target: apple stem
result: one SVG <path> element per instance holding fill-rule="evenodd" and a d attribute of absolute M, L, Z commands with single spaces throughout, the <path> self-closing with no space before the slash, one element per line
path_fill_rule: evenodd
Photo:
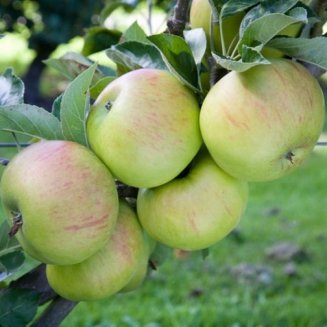
<path fill-rule="evenodd" d="M 10 160 L 6 158 L 0 157 L 0 165 L 7 166 L 9 164 Z"/>
<path fill-rule="evenodd" d="M 23 221 L 22 216 L 20 212 L 15 212 L 14 214 L 13 221 L 13 225 L 10 230 L 8 234 L 10 238 L 14 236 L 19 230 L 23 224 Z"/>

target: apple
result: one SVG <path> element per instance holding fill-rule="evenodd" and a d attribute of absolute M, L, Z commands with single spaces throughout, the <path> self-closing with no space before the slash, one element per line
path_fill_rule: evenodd
<path fill-rule="evenodd" d="M 185 250 L 198 250 L 207 248 L 223 238 L 237 225 L 246 206 L 248 194 L 248 186 L 246 182 L 238 180 L 230 176 L 217 166 L 208 154 L 201 151 L 192 164 L 186 176 L 177 178 L 167 184 L 154 188 L 140 189 L 137 198 L 137 211 L 142 226 L 152 238 L 170 247 Z"/>
<path fill-rule="evenodd" d="M 14 220 L 18 220 L 19 227 L 16 236 L 24 250 L 30 255 L 41 262 L 62 265 L 78 263 L 86 259 L 103 247 L 116 224 L 118 213 L 118 196 L 113 178 L 106 166 L 87 148 L 79 144 L 67 141 L 41 141 L 28 147 L 15 156 L 3 173 L 0 192 L 6 216 L 10 225 L 14 226 Z"/>
<path fill-rule="evenodd" d="M 156 243 L 146 232 L 144 232 L 145 244 L 143 255 L 138 264 L 136 270 L 133 275 L 131 279 L 120 291 L 122 293 L 124 293 L 132 291 L 136 289 L 142 284 L 146 277 L 147 276 L 150 256 L 154 250 Z"/>
<path fill-rule="evenodd" d="M 269 65 L 262 65 L 256 66 L 242 73 L 230 72 L 217 82 L 207 95 L 202 106 L 200 118 L 200 125 L 204 141 L 215 162 L 228 173 L 237 178 L 249 181 L 267 181 L 277 179 L 292 171 L 302 163 L 312 151 L 323 128 L 324 116 L 324 98 L 323 93 L 316 79 L 300 64 L 286 59 L 273 59 Z"/>
<path fill-rule="evenodd" d="M 186 167 L 196 154 L 202 143 L 199 126 L 199 106 L 192 92 L 184 86 L 169 72 L 155 69 L 139 69 L 121 76 L 107 86 L 98 97 L 91 110 L 87 122 L 87 135 L 91 147 L 98 156 L 109 168 L 118 179 L 126 184 L 137 187 L 153 187 L 166 183 L 175 177 Z"/>
<path fill-rule="evenodd" d="M 190 14 L 190 24 L 192 28 L 203 28 L 206 35 L 208 44 L 210 45 L 211 16 L 212 11 L 210 5 L 209 0 L 193 0 L 191 5 Z M 222 24 L 224 36 L 224 40 L 226 51 L 234 40 L 238 41 L 238 37 L 239 29 L 241 22 L 244 16 L 244 13 L 238 13 L 234 15 L 224 18 Z M 213 27 L 213 36 L 215 51 L 219 53 L 222 53 L 221 35 L 220 34 L 219 25 L 215 24 Z"/>
<path fill-rule="evenodd" d="M 114 232 L 102 249 L 86 260 L 78 264 L 65 266 L 47 265 L 46 269 L 46 273 L 49 284 L 57 294 L 69 300 L 76 301 L 97 300 L 109 297 L 122 289 L 131 279 L 138 268 L 139 262 L 143 259 L 146 246 L 143 233 L 135 212 L 126 202 L 120 200 L 119 209 L 119 213 L 116 227 Z"/>

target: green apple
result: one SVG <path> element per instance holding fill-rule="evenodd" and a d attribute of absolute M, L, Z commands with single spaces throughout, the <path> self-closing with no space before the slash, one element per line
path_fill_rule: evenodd
<path fill-rule="evenodd" d="M 192 164 L 190 170 L 186 176 L 178 178 L 164 185 L 150 189 L 140 189 L 137 200 L 137 211 L 142 226 L 152 238 L 170 247 L 186 250 L 198 250 L 207 248 L 223 238 L 237 225 L 246 206 L 248 194 L 248 186 L 246 182 L 238 180 L 230 176 L 217 166 L 209 155 L 201 152 Z"/>
<path fill-rule="evenodd" d="M 271 64 L 256 66 L 243 73 L 231 72 L 218 81 L 206 96 L 202 106 L 200 118 L 200 125 L 204 141 L 210 153 L 217 164 L 232 176 L 249 181 L 266 181 L 276 179 L 290 172 L 300 165 L 308 156 L 314 147 L 323 127 L 324 119 L 324 98 L 323 93 L 316 79 L 301 65 L 293 61 L 282 59 L 274 59 Z"/>
<path fill-rule="evenodd" d="M 211 8 L 209 0 L 193 0 L 191 5 L 190 14 L 190 23 L 192 28 L 203 28 L 207 38 L 209 45 L 210 43 L 211 17 Z M 226 51 L 234 40 L 238 41 L 238 36 L 240 24 L 244 16 L 244 13 L 238 13 L 234 15 L 224 18 L 222 24 L 224 36 L 224 40 Z M 221 36 L 218 23 L 213 26 L 213 36 L 215 51 L 221 53 L 222 53 L 222 45 Z"/>
<path fill-rule="evenodd" d="M 85 147 L 76 143 L 65 141 L 42 141 L 28 147 L 22 151 L 12 160 L 3 173 L 0 190 L 4 209 L 10 226 L 14 226 L 14 220 L 18 218 L 20 226 L 16 236 L 25 251 L 30 255 L 41 262 L 62 265 L 77 263 L 83 261 L 103 247 L 116 224 L 118 213 L 118 196 L 113 178 L 106 166 L 90 151 Z"/>
<path fill-rule="evenodd" d="M 139 262 L 137 266 L 137 268 L 131 279 L 125 287 L 119 291 L 122 293 L 129 292 L 134 290 L 138 288 L 143 282 L 147 276 L 150 256 L 152 253 L 155 247 L 156 243 L 146 232 L 144 232 L 145 244 L 143 255 Z"/>
<path fill-rule="evenodd" d="M 146 245 L 143 233 L 135 212 L 126 202 L 120 201 L 118 218 L 116 227 L 114 232 L 102 249 L 86 260 L 78 264 L 66 266 L 47 265 L 46 272 L 47 278 L 50 285 L 56 293 L 69 300 L 76 301 L 97 300 L 109 297 L 122 289 L 131 279 L 138 268 L 138 264 L 143 258 Z"/>
<path fill-rule="evenodd" d="M 98 97 L 89 115 L 87 122 L 87 129 L 88 139 L 92 149 L 103 161 L 120 181 L 136 187 L 153 187 L 166 183 L 178 175 L 191 161 L 201 146 L 202 141 L 199 126 L 199 106 L 194 95 L 169 72 L 155 69 L 139 69 L 123 75 L 108 85 Z"/>

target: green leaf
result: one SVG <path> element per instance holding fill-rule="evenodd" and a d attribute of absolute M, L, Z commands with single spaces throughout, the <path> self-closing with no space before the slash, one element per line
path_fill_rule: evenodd
<path fill-rule="evenodd" d="M 3 327 L 23 327 L 27 326 L 29 322 L 31 322 L 37 312 L 39 295 L 36 291 L 27 289 L 22 289 L 8 288 L 0 292 L 0 325 Z"/>
<path fill-rule="evenodd" d="M 24 84 L 21 79 L 16 76 L 13 74 L 13 70 L 9 68 L 9 69 L 5 70 L 4 74 L 0 77 L 0 106 L 6 106 L 19 104 L 23 103 L 24 91 Z"/>
<path fill-rule="evenodd" d="M 4 280 L 10 276 L 20 268 L 23 264 L 25 260 L 24 254 L 20 251 L 16 251 L 16 252 L 9 253 L 5 255 L 0 257 L 0 281 Z"/>
<path fill-rule="evenodd" d="M 202 259 L 204 260 L 208 257 L 210 253 L 210 249 L 208 248 L 201 250 Z"/>
<path fill-rule="evenodd" d="M 85 125 L 86 118 L 90 105 L 90 101 L 88 91 L 95 73 L 96 67 L 95 63 L 73 80 L 67 88 L 63 95 L 61 102 L 60 114 L 62 130 L 66 140 L 74 141 L 87 146 L 86 126 Z"/>
<path fill-rule="evenodd" d="M 231 70 L 239 72 L 243 72 L 255 66 L 263 64 L 269 64 L 271 63 L 259 54 L 259 56 L 255 56 L 253 52 L 259 53 L 254 49 L 253 48 L 251 53 L 249 48 L 246 49 L 247 53 L 247 57 L 249 60 L 249 62 L 245 62 L 241 60 L 235 60 L 221 56 L 223 55 L 212 54 L 214 59 L 215 59 L 216 63 L 228 70 Z"/>
<path fill-rule="evenodd" d="M 163 60 L 159 50 L 153 45 L 134 41 L 129 41 L 117 45 L 112 47 L 106 51 L 107 56 L 118 65 L 124 67 L 128 71 L 137 69 L 142 68 L 154 68 L 158 69 L 167 70 L 165 63 Z"/>
<path fill-rule="evenodd" d="M 7 255 L 9 253 L 15 252 L 21 249 L 20 245 L 15 237 L 10 238 L 8 234 L 10 230 L 10 227 L 6 220 L 0 226 L 0 258 L 3 256 Z"/>
<path fill-rule="evenodd" d="M 12 106 L 0 107 L 0 131 L 6 131 L 18 133 L 38 138 L 53 140 L 54 139 L 63 139 L 63 136 L 59 120 L 44 109 L 39 107 L 27 104 L 20 104 Z"/>
<path fill-rule="evenodd" d="M 195 28 L 197 29 L 187 30 L 189 31 L 184 31 L 184 37 L 192 52 L 196 64 L 199 68 L 201 65 L 201 63 L 206 51 L 207 44 L 206 37 L 204 30 L 201 28 Z"/>
<path fill-rule="evenodd" d="M 258 42 L 262 45 L 264 45 L 285 28 L 290 25 L 299 22 L 307 23 L 307 19 L 306 12 L 304 8 L 295 8 L 288 15 L 276 13 L 274 14 L 269 14 L 257 19 L 250 24 L 248 26 L 245 30 L 239 44 L 239 52 L 242 53 L 242 45 L 252 46 L 257 44 Z"/>
<path fill-rule="evenodd" d="M 71 81 L 75 79 L 81 73 L 95 63 L 91 60 L 79 54 L 73 52 L 69 52 L 65 54 L 65 55 L 58 59 L 48 59 L 43 62 L 50 67 L 56 70 L 60 73 L 66 78 Z M 105 76 L 115 76 L 115 71 L 109 68 L 104 66 L 98 65 L 95 74 L 94 79 L 94 83 Z"/>
<path fill-rule="evenodd" d="M 107 49 L 113 45 L 118 43 L 122 34 L 119 30 L 110 30 L 102 26 L 91 27 L 91 28 L 87 29 L 86 34 L 84 37 L 84 43 L 82 51 L 83 55 L 87 56 L 100 51 Z"/>
<path fill-rule="evenodd" d="M 152 43 L 147 39 L 147 36 L 143 30 L 138 24 L 136 21 L 124 32 L 124 33 L 122 36 L 122 41 L 125 42 L 129 41 L 133 41 L 150 44 Z"/>
<path fill-rule="evenodd" d="M 229 16 L 231 16 L 237 13 L 247 10 L 247 9 L 252 7 L 260 2 L 260 0 L 229 0 L 223 5 L 221 9 L 220 16 L 221 18 L 225 18 Z"/>
<path fill-rule="evenodd" d="M 156 245 L 156 246 L 150 257 L 150 260 L 155 267 L 157 267 L 163 264 L 172 254 L 172 249 L 161 243 L 157 242 Z"/>
<path fill-rule="evenodd" d="M 274 13 L 278 13 L 282 14 L 285 13 L 292 8 L 298 3 L 298 0 L 268 0 L 260 2 L 260 4 L 250 10 L 245 16 L 242 21 L 240 28 L 240 35 L 243 35 L 243 33 L 246 28 L 250 23 L 259 18 L 265 15 Z"/>
<path fill-rule="evenodd" d="M 113 77 L 107 76 L 109 77 L 105 77 L 100 80 L 94 85 L 90 88 L 90 95 L 91 99 L 96 99 L 106 86 L 110 84 L 114 79 L 115 81 L 115 77 Z"/>
<path fill-rule="evenodd" d="M 166 34 L 162 33 L 162 34 L 153 35 L 148 37 L 148 38 L 160 51 L 164 60 L 170 71 L 186 85 L 195 91 L 199 91 L 198 77 L 197 68 L 192 52 L 189 46 L 184 39 L 178 36 L 174 35 Z"/>
<path fill-rule="evenodd" d="M 58 96 L 54 101 L 52 105 L 52 109 L 51 112 L 59 121 L 60 119 L 60 113 L 61 105 L 63 94 L 62 94 Z"/>
<path fill-rule="evenodd" d="M 286 55 L 317 66 L 327 71 L 327 37 L 318 37 L 310 39 L 299 38 L 281 37 L 277 37 L 269 42 L 267 45 L 270 47 L 275 48 L 281 51 Z"/>

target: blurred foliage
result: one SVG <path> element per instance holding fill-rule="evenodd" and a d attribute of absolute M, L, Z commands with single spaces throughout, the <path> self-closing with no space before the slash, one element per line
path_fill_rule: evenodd
<path fill-rule="evenodd" d="M 30 48 L 37 49 L 39 43 L 45 43 L 52 46 L 56 46 L 61 43 L 65 43 L 75 36 L 84 34 L 85 28 L 95 25 L 99 25 L 115 8 L 122 7 L 128 11 L 133 10 L 141 2 L 146 2 L 150 5 L 158 6 L 168 11 L 171 8 L 174 1 L 160 0 L 66 0 L 59 1 L 43 0 L 36 1 L 32 0 L 0 0 L 0 33 L 7 32 L 19 32 L 30 38 L 29 41 Z"/>

